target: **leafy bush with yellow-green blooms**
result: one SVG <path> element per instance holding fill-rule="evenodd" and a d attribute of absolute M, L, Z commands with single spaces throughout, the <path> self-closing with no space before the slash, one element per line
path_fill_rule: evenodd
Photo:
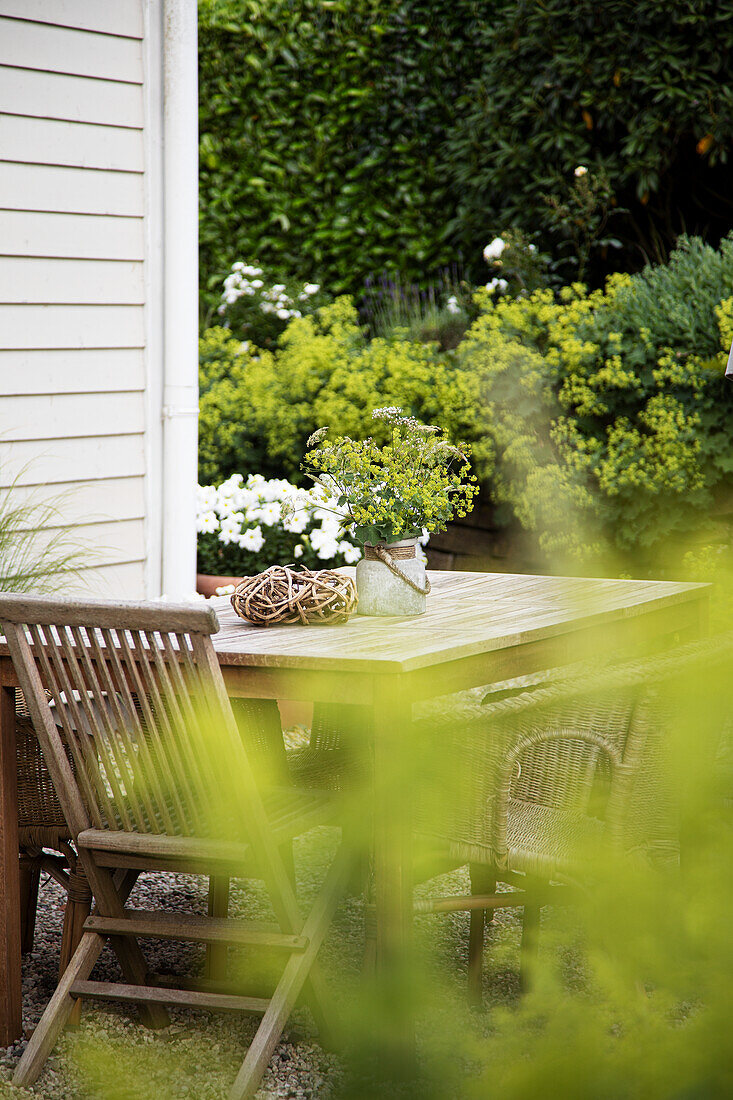
<path fill-rule="evenodd" d="M 543 288 L 514 297 L 477 291 L 479 314 L 456 349 L 441 352 L 437 345 L 410 340 L 405 329 L 368 341 L 351 300 L 342 297 L 313 316 L 292 320 L 272 351 L 243 346 L 225 329 L 208 330 L 202 341 L 201 477 L 212 482 L 240 469 L 296 479 L 306 439 L 316 426 L 329 423 L 355 438 L 372 435 L 371 409 L 394 404 L 423 422 L 444 424 L 449 436 L 470 442 L 475 472 L 501 514 L 512 513 L 556 562 L 563 557 L 589 565 L 599 560 L 639 572 L 668 545 L 706 528 L 716 497 L 733 479 L 733 388 L 722 376 L 733 333 L 733 234 L 717 250 L 697 239 L 682 239 L 668 264 L 647 268 L 637 275 L 612 275 L 603 289 L 589 292 L 579 283 L 557 292 Z"/>
<path fill-rule="evenodd" d="M 557 298 L 548 290 L 537 290 L 526 299 L 498 299 L 479 291 L 482 313 L 459 348 L 461 367 L 472 377 L 477 407 L 484 406 L 487 427 L 498 450 L 492 485 L 495 498 L 508 501 L 523 524 L 536 532 L 543 549 L 585 557 L 597 552 L 617 554 L 638 563 L 659 552 L 668 536 L 679 538 L 706 523 L 717 492 L 733 473 L 733 449 L 730 442 L 733 389 L 724 379 L 724 364 L 733 334 L 733 236 L 716 250 L 698 240 L 683 239 L 667 265 L 648 268 L 636 276 L 612 275 L 603 291 L 588 292 L 580 285 L 564 288 Z"/>

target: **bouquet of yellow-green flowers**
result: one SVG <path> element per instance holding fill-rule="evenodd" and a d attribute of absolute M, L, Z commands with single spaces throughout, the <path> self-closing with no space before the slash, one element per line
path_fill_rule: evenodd
<path fill-rule="evenodd" d="M 340 517 L 343 530 L 351 528 L 357 541 L 374 545 L 418 537 L 424 532 L 441 531 L 452 518 L 467 515 L 478 490 L 475 476 L 470 472 L 469 451 L 466 444 L 455 445 L 441 437 L 442 428 L 423 424 L 396 407 L 374 409 L 371 417 L 384 421 L 389 430 L 389 441 L 381 447 L 371 437 L 358 441 L 344 435 L 327 442 L 328 428 L 321 428 L 310 437 L 302 470 L 335 499 L 334 509 Z"/>

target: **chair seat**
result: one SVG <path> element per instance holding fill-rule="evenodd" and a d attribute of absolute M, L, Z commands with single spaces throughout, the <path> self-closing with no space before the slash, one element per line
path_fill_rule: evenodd
<path fill-rule="evenodd" d="M 92 829 L 82 830 L 77 839 L 79 848 L 97 851 L 104 865 L 115 866 L 140 865 L 140 860 L 162 868 L 179 863 L 195 870 L 199 864 L 210 872 L 212 865 L 235 872 L 252 864 L 252 849 L 248 843 L 214 838 Z M 312 791 L 295 791 L 291 788 L 276 788 L 265 794 L 263 801 L 276 843 L 281 845 L 311 828 L 333 822 L 338 811 L 335 800 L 322 792 Z"/>
<path fill-rule="evenodd" d="M 591 861 L 599 849 L 609 844 L 605 822 L 589 816 L 511 798 L 509 802 L 507 829 L 508 861 L 510 869 L 547 877 L 562 877 Z"/>

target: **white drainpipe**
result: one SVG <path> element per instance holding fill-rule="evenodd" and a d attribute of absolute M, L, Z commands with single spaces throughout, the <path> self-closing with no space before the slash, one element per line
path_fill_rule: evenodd
<path fill-rule="evenodd" d="M 196 533 L 195 528 L 198 432 L 198 155 L 197 0 L 163 0 L 163 80 L 164 272 L 163 305 L 164 316 L 163 381 L 162 592 L 171 597 L 185 597 L 195 592 Z"/>

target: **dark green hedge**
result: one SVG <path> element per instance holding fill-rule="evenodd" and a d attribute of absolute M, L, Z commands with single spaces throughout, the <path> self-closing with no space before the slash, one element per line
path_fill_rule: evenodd
<path fill-rule="evenodd" d="M 455 116 L 455 101 L 480 70 L 480 57 L 466 46 L 487 8 L 480 0 L 210 0 L 200 6 L 201 258 L 203 290 L 215 289 L 224 270 L 236 259 L 257 260 L 282 272 L 324 282 L 330 292 L 358 288 L 369 273 L 398 268 L 415 277 L 455 260 L 454 244 L 445 231 L 454 204 L 442 144 Z"/>
<path fill-rule="evenodd" d="M 557 256 L 566 228 L 553 221 L 544 194 L 566 199 L 576 164 L 605 170 L 617 204 L 629 212 L 614 218 L 608 228 L 625 246 L 622 253 L 599 249 L 589 274 L 595 282 L 612 266 L 635 269 L 648 259 L 662 259 L 680 231 L 696 232 L 714 242 L 733 221 L 733 177 L 726 156 L 733 132 L 733 83 L 729 79 L 733 41 L 732 0 L 543 0 L 241 0 L 203 0 L 200 6 L 201 266 L 205 307 L 210 309 L 223 273 L 235 259 L 257 260 L 284 273 L 322 281 L 330 291 L 359 290 L 366 275 L 391 269 L 412 281 L 423 281 L 443 265 L 462 259 L 477 282 L 487 274 L 480 258 L 483 243 L 512 224 L 534 235 Z"/>

